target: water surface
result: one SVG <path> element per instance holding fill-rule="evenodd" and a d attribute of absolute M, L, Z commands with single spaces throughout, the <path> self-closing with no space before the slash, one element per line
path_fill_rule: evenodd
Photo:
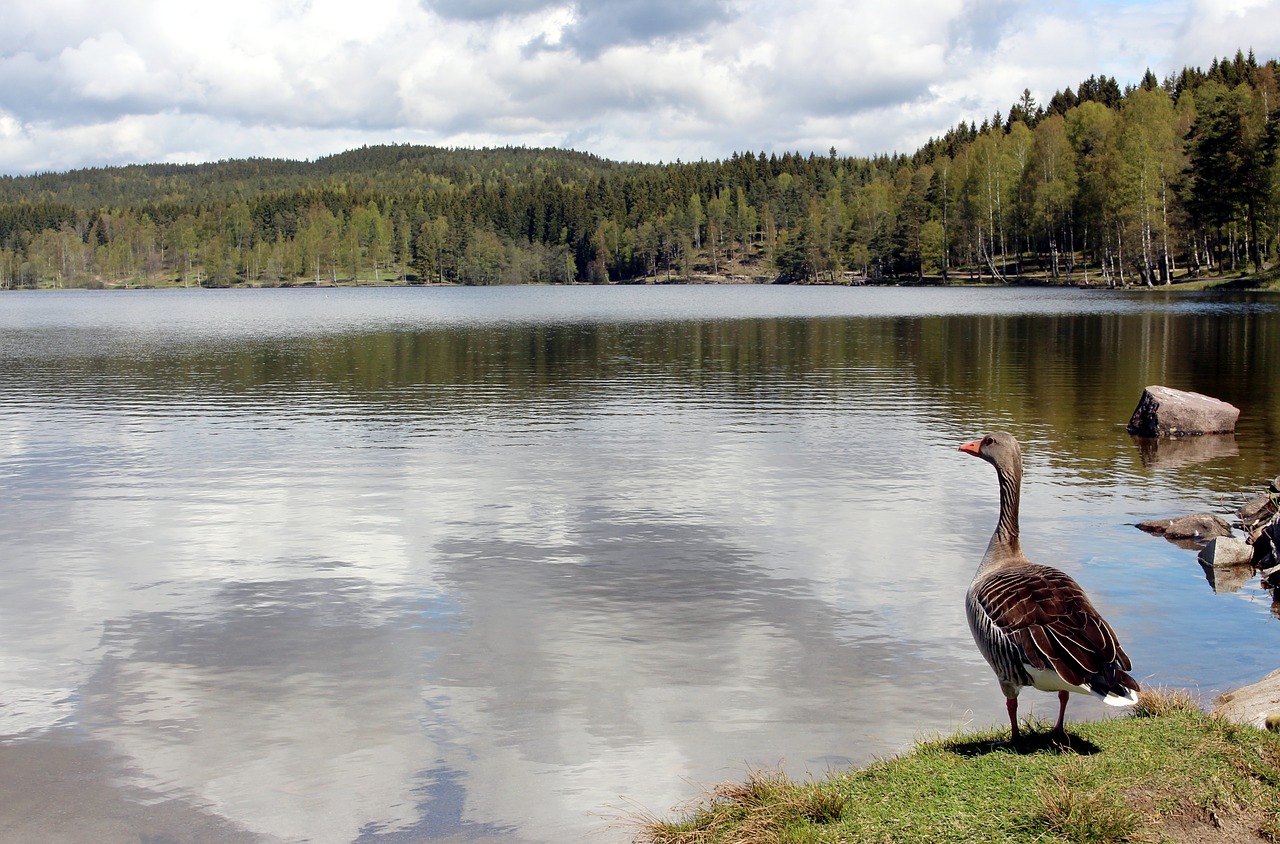
<path fill-rule="evenodd" d="M 751 765 L 780 765 L 798 777 L 905 749 L 918 737 L 1004 721 L 1003 701 L 964 624 L 961 598 L 996 520 L 995 474 L 955 447 L 993 428 L 1022 439 L 1028 467 L 1022 519 L 1027 552 L 1076 576 L 1119 631 L 1141 680 L 1211 693 L 1266 674 L 1278 622 L 1255 579 L 1235 593 L 1213 594 L 1192 552 L 1134 530 L 1134 521 L 1206 510 L 1227 514 L 1279 472 L 1280 299 L 1068 291 L 617 287 L 4 293 L 0 302 L 0 785 L 14 797 L 0 816 L 0 839 L 389 842 L 625 840 L 608 819 L 636 809 L 659 813 Z M 1218 395 L 1243 409 L 1238 435 L 1194 450 L 1148 452 L 1123 430 L 1144 385 L 1156 383 Z M 1052 717 L 1055 698 L 1028 691 L 1023 707 Z M 1077 698 L 1071 716 L 1104 717 L 1103 707 Z"/>

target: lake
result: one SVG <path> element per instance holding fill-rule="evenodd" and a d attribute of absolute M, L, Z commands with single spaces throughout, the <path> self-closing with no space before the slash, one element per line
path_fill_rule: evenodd
<path fill-rule="evenodd" d="M 917 738 L 1006 723 L 1002 695 L 967 631 L 962 597 L 997 519 L 995 472 L 956 447 L 993 429 L 1008 429 L 1022 440 L 1027 469 L 1022 514 L 1027 554 L 1076 576 L 1117 630 L 1143 683 L 1187 688 L 1209 697 L 1272 671 L 1279 621 L 1257 580 L 1216 595 L 1192 551 L 1134 529 L 1140 520 L 1207 511 L 1228 515 L 1280 472 L 1280 297 L 1064 290 L 712 286 L 3 293 L 0 297 L 0 761 L 0 840 L 382 842 L 627 840 L 626 815 L 664 814 L 708 785 L 769 765 L 801 778 L 908 749 Z M 1237 436 L 1153 450 L 1124 431 L 1145 385 L 1204 391 L 1243 409 Z M 1030 690 L 1021 708 L 1051 719 L 1057 698 Z M 1074 697 L 1069 718 L 1106 718 L 1105 706 Z"/>

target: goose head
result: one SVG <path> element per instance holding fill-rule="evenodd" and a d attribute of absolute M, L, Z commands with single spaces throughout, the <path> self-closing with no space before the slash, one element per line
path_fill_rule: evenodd
<path fill-rule="evenodd" d="M 992 464 L 999 471 L 1009 472 L 1020 467 L 1022 460 L 1019 443 L 1015 437 L 1006 432 L 994 432 L 981 438 L 960 446 L 959 450 L 981 458 Z"/>

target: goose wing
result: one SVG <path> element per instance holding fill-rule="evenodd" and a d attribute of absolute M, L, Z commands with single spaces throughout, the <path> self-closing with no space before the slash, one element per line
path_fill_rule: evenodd
<path fill-rule="evenodd" d="M 1104 693 L 1115 686 L 1137 690 L 1137 683 L 1122 672 L 1131 670 L 1131 663 L 1110 626 L 1095 609 L 1079 585 L 1065 573 L 1048 566 L 1024 565 L 999 570 L 985 576 L 973 591 L 973 596 L 985 612 L 993 628 L 1019 647 L 1026 662 L 1040 670 L 1053 670 L 1069 684 L 1088 686 Z"/>

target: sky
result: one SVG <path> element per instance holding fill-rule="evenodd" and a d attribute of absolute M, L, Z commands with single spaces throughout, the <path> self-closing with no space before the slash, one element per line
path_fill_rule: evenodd
<path fill-rule="evenodd" d="M 165 0 L 4 0 L 0 5 L 0 174 L 12 175 L 131 163 L 196 162 L 249 157 L 311 159 L 365 145 L 404 142 L 452 147 L 517 146 L 570 148 L 625 162 L 722 159 L 736 152 L 909 153 L 962 120 L 978 122 L 1017 101 L 1025 87 L 1039 102 L 1095 73 L 1135 84 L 1150 67 L 1159 77 L 1249 48 L 1261 59 L 1280 57 L 1280 0 L 596 0 L 221 0 L 215 4 Z"/>

